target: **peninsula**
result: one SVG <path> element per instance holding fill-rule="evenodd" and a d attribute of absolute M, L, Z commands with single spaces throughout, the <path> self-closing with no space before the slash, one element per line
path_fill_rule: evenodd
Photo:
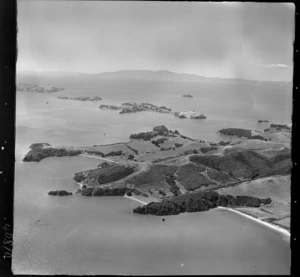
<path fill-rule="evenodd" d="M 75 173 L 73 180 L 81 186 L 76 192 L 77 195 L 88 196 L 127 196 L 141 199 L 148 204 L 134 209 L 134 213 L 158 215 L 172 215 L 184 212 L 204 211 L 217 207 L 229 207 L 283 228 L 289 229 L 290 207 L 290 175 L 291 169 L 290 130 L 270 124 L 270 128 L 262 131 L 234 128 L 219 130 L 224 138 L 221 142 L 209 142 L 184 136 L 177 130 L 171 130 L 163 125 L 154 127 L 152 130 L 131 135 L 128 142 L 80 147 L 54 147 L 44 142 L 31 145 L 31 149 L 24 159 L 25 162 L 36 161 L 52 156 L 61 156 L 86 155 L 98 158 L 101 162 L 97 168 Z M 56 192 L 51 195 L 60 195 Z"/>

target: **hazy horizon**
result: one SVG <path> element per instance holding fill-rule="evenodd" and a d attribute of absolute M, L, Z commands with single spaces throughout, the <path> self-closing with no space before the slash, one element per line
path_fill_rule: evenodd
<path fill-rule="evenodd" d="M 185 75 L 202 78 L 209 79 L 230 80 L 250 81 L 253 82 L 264 82 L 269 83 L 267 82 L 276 83 L 293 83 L 293 80 L 287 81 L 257 80 L 253 79 L 237 78 L 212 76 L 207 76 L 199 75 L 194 73 L 176 72 L 164 69 L 159 70 L 139 69 L 125 69 L 123 70 L 107 71 L 92 73 L 85 72 L 69 71 L 54 71 L 45 70 L 41 71 L 33 70 L 17 70 L 17 73 L 25 73 L 50 74 L 54 74 L 58 73 L 74 75 L 93 75 L 95 76 L 103 74 L 110 74 L 124 72 L 132 72 L 139 71 L 143 72 L 160 73 L 158 72 L 165 73 L 169 73 L 177 75 Z"/>
<path fill-rule="evenodd" d="M 17 71 L 47 71 L 92 74 L 129 70 L 169 71 L 181 74 L 193 74 L 204 77 L 266 81 L 293 81 L 293 51 L 295 6 L 290 3 L 247 3 L 153 2 L 129 1 L 124 2 L 114 1 L 93 2 L 85 1 L 18 1 L 18 52 Z"/>

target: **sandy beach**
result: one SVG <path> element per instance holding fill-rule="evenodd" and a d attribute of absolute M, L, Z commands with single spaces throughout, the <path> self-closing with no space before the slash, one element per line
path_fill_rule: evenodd
<path fill-rule="evenodd" d="M 130 199 L 138 202 L 144 204 L 142 205 L 147 205 L 148 203 L 141 200 L 137 198 L 131 196 L 125 195 L 124 196 L 125 198 L 129 198 Z"/>
<path fill-rule="evenodd" d="M 283 234 L 289 237 L 290 239 L 290 232 L 280 227 L 269 223 L 261 220 L 259 219 L 246 214 L 231 208 L 219 207 L 216 209 L 221 209 L 228 210 L 230 211 L 241 215 L 259 223 L 266 226 Z"/>
<path fill-rule="evenodd" d="M 115 161 L 104 158 L 94 155 L 84 154 L 80 154 L 79 156 L 87 157 L 90 158 L 94 158 L 110 162 L 115 163 L 117 163 Z"/>
<path fill-rule="evenodd" d="M 286 236 L 289 238 L 290 238 L 290 232 L 280 227 L 267 222 L 263 221 L 259 219 L 246 214 L 231 208 L 222 207 L 218 207 L 215 209 L 221 209 L 233 212 L 245 217 L 249 219 L 257 222 L 267 227 L 277 231 Z M 130 196 L 124 195 L 124 197 L 136 201 L 145 205 L 149 204 L 148 203 L 134 197 Z"/>
<path fill-rule="evenodd" d="M 80 189 L 82 189 L 83 184 L 80 183 L 74 180 L 72 181 L 80 186 Z"/>

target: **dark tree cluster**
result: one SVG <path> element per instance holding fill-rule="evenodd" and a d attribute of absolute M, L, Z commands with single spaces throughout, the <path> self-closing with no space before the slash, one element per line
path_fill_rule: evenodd
<path fill-rule="evenodd" d="M 48 195 L 57 196 L 68 196 L 73 194 L 70 192 L 68 192 L 64 190 L 58 190 L 54 191 L 49 191 Z"/>
<path fill-rule="evenodd" d="M 259 135 L 252 136 L 252 134 L 251 130 L 246 129 L 234 128 L 228 128 L 226 129 L 222 129 L 218 132 L 224 135 L 232 136 L 243 137 L 250 139 L 257 139 L 264 140 L 264 137 L 263 137 Z"/>
<path fill-rule="evenodd" d="M 82 151 L 80 150 L 68 150 L 64 149 L 52 148 L 48 147 L 50 148 L 36 148 L 28 152 L 24 159 L 22 160 L 25 162 L 32 162 L 30 161 L 38 162 L 43 159 L 49 157 L 54 157 L 73 156 L 78 155 L 82 153 Z"/>
<path fill-rule="evenodd" d="M 191 156 L 190 159 L 191 162 L 209 167 L 213 169 L 225 172 L 228 174 L 237 178 L 249 178 L 264 177 L 276 174 L 279 175 L 286 171 L 285 175 L 289 173 L 291 168 L 291 161 L 290 154 L 286 153 L 282 155 L 277 155 L 277 158 L 275 157 L 271 159 L 263 156 L 259 154 L 254 151 L 248 150 L 241 150 L 224 155 L 226 156 L 206 155 L 199 155 Z"/>
<path fill-rule="evenodd" d="M 173 173 L 173 175 L 166 176 L 166 181 L 169 186 L 170 190 L 173 194 L 175 196 L 177 196 L 181 194 L 179 187 L 177 186 L 175 181 L 176 179 L 176 178 Z"/>
<path fill-rule="evenodd" d="M 122 150 L 114 151 L 108 152 L 110 153 L 105 154 L 99 151 L 87 150 L 85 152 L 92 155 L 95 155 L 103 157 L 115 156 L 119 156 L 123 154 Z"/>
<path fill-rule="evenodd" d="M 131 134 L 130 137 L 130 139 L 141 139 L 145 141 L 147 141 L 153 138 L 158 135 L 158 133 L 150 131 L 146 132 L 143 132 L 135 134 Z"/>
<path fill-rule="evenodd" d="M 280 130 L 285 130 L 290 131 L 291 129 L 288 125 L 282 124 L 271 124 L 270 127 L 277 130 L 282 131 Z"/>
<path fill-rule="evenodd" d="M 164 200 L 161 202 L 152 202 L 144 206 L 138 207 L 133 210 L 134 213 L 143 214 L 149 214 L 161 216 L 164 215 L 174 215 L 186 212 L 197 212 L 206 211 L 210 209 L 215 208 L 219 206 L 228 207 L 258 207 L 262 204 L 266 205 L 272 203 L 270 198 L 263 199 L 247 196 L 239 196 L 235 197 L 231 195 L 220 195 L 214 191 L 208 192 L 202 192 L 177 196 L 170 199 Z"/>
<path fill-rule="evenodd" d="M 201 148 L 201 152 L 204 153 L 215 150 L 218 150 L 218 147 L 214 146 L 210 146 L 212 147 L 203 147 Z"/>

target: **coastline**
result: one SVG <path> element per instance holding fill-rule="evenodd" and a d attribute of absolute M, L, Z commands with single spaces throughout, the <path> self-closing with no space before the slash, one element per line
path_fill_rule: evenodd
<path fill-rule="evenodd" d="M 145 202 L 139 199 L 132 196 L 129 196 L 125 194 L 123 197 L 136 201 L 144 205 L 150 204 L 148 203 L 150 202 Z M 80 186 L 81 190 L 83 185 L 84 184 L 82 184 L 78 182 L 73 180 L 73 182 Z"/>
<path fill-rule="evenodd" d="M 148 203 L 141 200 L 137 198 L 131 196 L 125 195 L 123 197 L 136 201 L 143 204 L 143 205 L 147 205 Z"/>
<path fill-rule="evenodd" d="M 273 224 L 262 220 L 258 218 L 245 213 L 232 208 L 222 207 L 218 207 L 214 209 L 221 209 L 233 212 L 249 219 L 257 222 L 267 227 L 276 231 L 277 231 L 283 235 L 285 235 L 289 240 L 291 235 L 289 231 L 278 225 Z M 145 205 L 149 204 L 151 201 L 146 202 L 137 198 L 133 196 L 129 196 L 125 194 L 123 197 L 126 198 L 133 200 L 142 204 Z M 73 180 L 76 184 L 80 186 L 81 190 L 82 188 L 83 184 L 80 183 Z M 99 158 L 97 157 L 96 157 L 94 158 Z"/>
<path fill-rule="evenodd" d="M 100 157 L 96 155 L 83 154 L 81 154 L 77 156 L 80 156 L 90 158 L 94 158 L 110 162 L 115 163 L 117 163 L 115 161 L 111 160 L 101 157 Z"/>
<path fill-rule="evenodd" d="M 74 180 L 72 181 L 74 182 L 80 186 L 80 189 L 82 189 L 83 184 L 80 183 Z"/>
<path fill-rule="evenodd" d="M 221 209 L 233 212 L 245 217 L 252 220 L 257 222 L 263 225 L 279 232 L 284 235 L 289 237 L 290 239 L 290 232 L 283 228 L 278 226 L 261 220 L 257 218 L 231 208 L 222 207 L 218 207 L 215 209 Z"/>

